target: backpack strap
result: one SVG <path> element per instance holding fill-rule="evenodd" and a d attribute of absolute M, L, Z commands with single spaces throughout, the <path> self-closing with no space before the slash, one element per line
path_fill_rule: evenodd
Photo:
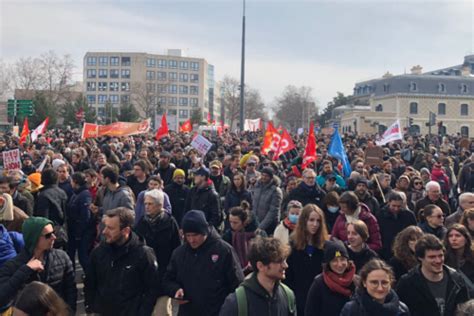
<path fill-rule="evenodd" d="M 243 286 L 239 286 L 236 290 L 235 292 L 237 301 L 238 312 L 238 316 L 247 316 L 248 314 L 248 310 L 247 299 L 245 289 Z"/>
<path fill-rule="evenodd" d="M 281 282 L 280 283 L 280 284 L 284 291 L 287 297 L 288 302 L 288 306 L 290 314 L 294 314 L 296 310 L 295 300 L 295 296 L 292 290 L 285 284 Z"/>

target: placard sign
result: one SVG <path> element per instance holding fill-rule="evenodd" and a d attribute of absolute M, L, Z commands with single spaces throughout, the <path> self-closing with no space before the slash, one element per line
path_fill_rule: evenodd
<path fill-rule="evenodd" d="M 21 162 L 19 149 L 15 149 L 15 150 L 6 151 L 2 152 L 3 156 L 4 169 L 9 170 L 16 170 L 21 169 Z"/>
<path fill-rule="evenodd" d="M 202 156 L 205 156 L 212 146 L 212 143 L 205 138 L 205 137 L 201 135 L 197 135 L 193 140 L 191 143 L 191 146 L 197 150 Z"/>
<path fill-rule="evenodd" d="M 370 166 L 373 165 L 381 166 L 383 162 L 383 158 L 384 154 L 383 148 L 379 146 L 374 146 L 376 147 L 369 147 L 365 149 L 365 163 Z"/>

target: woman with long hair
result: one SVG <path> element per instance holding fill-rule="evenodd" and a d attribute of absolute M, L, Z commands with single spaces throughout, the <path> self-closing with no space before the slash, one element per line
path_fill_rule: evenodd
<path fill-rule="evenodd" d="M 14 307 L 13 316 L 25 316 L 29 315 L 42 316 L 67 316 L 71 313 L 67 305 L 59 295 L 48 285 L 37 281 L 34 281 L 30 283 L 22 290 L 17 299 Z"/>
<path fill-rule="evenodd" d="M 328 231 L 331 231 L 338 216 L 339 216 L 340 210 L 339 203 L 338 203 L 340 196 L 337 192 L 333 191 L 332 191 L 328 193 L 327 193 L 323 199 L 323 203 L 322 207 L 325 214 L 326 222 L 327 228 L 328 226 Z"/>
<path fill-rule="evenodd" d="M 389 263 L 392 267 L 394 271 L 396 280 L 399 280 L 401 276 L 417 265 L 418 261 L 415 254 L 415 247 L 416 243 L 424 234 L 422 230 L 418 226 L 411 225 L 402 230 L 395 238 L 392 249 L 393 249 L 393 257 L 389 261 Z"/>
<path fill-rule="evenodd" d="M 323 272 L 316 277 L 313 282 L 308 293 L 305 309 L 305 315 L 310 316 L 338 316 L 345 304 L 349 301 L 355 290 L 355 281 L 357 278 L 355 271 L 355 265 L 349 259 L 349 255 L 343 243 L 339 241 L 326 241 L 324 249 L 324 255 Z"/>
<path fill-rule="evenodd" d="M 366 242 L 369 236 L 368 229 L 366 225 L 362 220 L 356 220 L 351 223 L 348 223 L 346 227 L 347 231 L 348 239 L 348 245 L 347 245 L 349 257 L 354 263 L 357 272 L 369 261 L 374 258 L 378 258 L 378 254 L 367 246 Z"/>
<path fill-rule="evenodd" d="M 466 227 L 457 223 L 450 226 L 447 231 L 444 241 L 444 244 L 446 248 L 445 260 L 445 264 L 464 273 L 474 284 L 474 256 L 471 237 Z"/>
<path fill-rule="evenodd" d="M 439 206 L 433 204 L 429 204 L 424 207 L 420 212 L 420 217 L 421 221 L 418 226 L 421 228 L 424 233 L 429 233 L 434 235 L 442 241 L 446 233 L 446 227 L 444 227 L 444 214 L 442 210 Z"/>
<path fill-rule="evenodd" d="M 285 214 L 284 218 L 276 228 L 273 236 L 281 241 L 285 244 L 289 244 L 289 237 L 294 230 L 298 221 L 299 216 L 303 207 L 299 201 L 293 200 L 288 203 L 287 210 L 286 214 Z"/>
<path fill-rule="evenodd" d="M 471 208 L 464 211 L 460 220 L 460 224 L 464 225 L 470 234 L 472 239 L 474 240 L 474 208 Z"/>
<path fill-rule="evenodd" d="M 424 184 L 422 178 L 419 176 L 413 176 L 411 179 L 410 185 L 407 198 L 407 203 L 409 207 L 410 211 L 415 209 L 416 202 L 424 197 L 426 193 L 424 188 Z"/>
<path fill-rule="evenodd" d="M 308 291 L 315 276 L 322 272 L 323 250 L 324 244 L 328 239 L 328 234 L 323 211 L 314 204 L 307 204 L 303 209 L 299 217 L 297 225 L 293 233 L 290 238 L 291 253 L 287 260 L 288 266 L 285 283 L 295 292 L 297 308 L 297 314 L 304 315 L 304 310 Z"/>
<path fill-rule="evenodd" d="M 233 207 L 240 206 L 242 201 L 247 201 L 251 206 L 252 202 L 252 198 L 250 192 L 246 189 L 247 187 L 245 177 L 243 173 L 239 172 L 234 174 L 231 182 L 231 186 L 229 191 L 226 195 L 224 205 L 224 210 L 227 216 L 229 214 L 229 210 Z"/>
<path fill-rule="evenodd" d="M 399 300 L 398 296 L 392 288 L 394 280 L 394 275 L 390 266 L 382 260 L 378 259 L 373 259 L 366 264 L 360 271 L 360 282 L 356 294 L 350 302 L 346 303 L 340 315 L 343 316 L 367 316 L 371 315 L 398 316 L 406 316 L 410 315 L 408 308 L 404 303 Z"/>

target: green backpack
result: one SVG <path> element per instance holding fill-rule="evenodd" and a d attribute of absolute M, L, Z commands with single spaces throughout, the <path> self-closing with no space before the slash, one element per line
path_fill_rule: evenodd
<path fill-rule="evenodd" d="M 236 295 L 238 310 L 238 315 L 241 316 L 247 316 L 248 314 L 248 306 L 246 294 L 245 289 L 243 286 L 239 286 L 235 291 Z M 286 285 L 282 283 L 280 283 L 280 285 L 283 289 L 286 295 L 288 301 L 288 305 L 290 314 L 294 314 L 296 309 L 295 301 L 295 297 L 293 291 Z"/>

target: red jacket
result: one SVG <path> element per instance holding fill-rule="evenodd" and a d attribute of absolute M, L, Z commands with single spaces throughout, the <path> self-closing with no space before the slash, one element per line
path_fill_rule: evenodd
<path fill-rule="evenodd" d="M 359 219 L 363 221 L 367 225 L 369 233 L 369 237 L 366 243 L 367 243 L 368 247 L 375 251 L 377 251 L 382 248 L 382 244 L 379 226 L 377 220 L 374 215 L 370 212 L 368 207 L 364 203 L 359 203 L 361 210 L 359 215 Z M 344 214 L 340 214 L 337 218 L 332 230 L 331 235 L 336 238 L 344 242 L 347 241 L 346 218 Z"/>

